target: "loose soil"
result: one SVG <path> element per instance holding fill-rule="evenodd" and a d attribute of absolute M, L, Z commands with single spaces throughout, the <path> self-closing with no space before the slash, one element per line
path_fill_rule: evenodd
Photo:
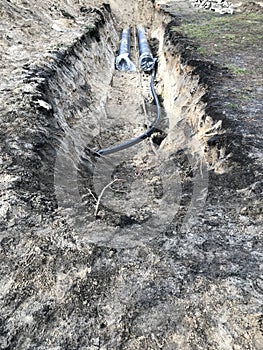
<path fill-rule="evenodd" d="M 262 2 L 234 1 L 235 11 L 233 15 L 221 15 L 192 7 L 188 1 L 92 1 L 36 1 L 32 4 L 26 1 L 1 1 L 1 84 L 0 177 L 1 279 L 0 294 L 1 298 L 0 349 L 167 349 L 261 349 L 263 344 L 262 313 L 262 122 Z M 138 64 L 138 47 L 135 28 L 140 25 L 145 27 L 153 53 L 158 58 L 155 85 L 162 111 L 161 120 L 151 137 L 136 146 L 112 155 L 98 157 L 96 151 L 125 141 L 143 133 L 156 117 L 156 107 L 150 91 L 151 75 L 140 71 Z M 116 72 L 114 62 L 118 49 L 121 29 L 131 27 L 131 57 L 137 68 L 135 73 Z"/>

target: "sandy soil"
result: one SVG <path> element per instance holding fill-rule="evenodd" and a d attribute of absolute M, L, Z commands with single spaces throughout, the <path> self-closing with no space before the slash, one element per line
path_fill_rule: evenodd
<path fill-rule="evenodd" d="M 234 1 L 235 14 L 224 16 L 192 7 L 188 1 L 99 1 L 63 0 L 32 3 L 18 0 L 0 1 L 1 25 L 1 68 L 0 193 L 1 263 L 0 310 L 0 349 L 49 349 L 100 349 L 261 349 L 263 344 L 262 315 L 262 85 L 262 11 L 261 2 Z M 150 125 L 156 114 L 156 108 L 149 89 L 150 75 L 141 72 L 138 66 L 138 46 L 135 33 L 137 25 L 144 25 L 154 54 L 158 59 L 155 87 L 161 104 L 162 118 L 152 137 L 134 147 L 110 156 L 96 157 L 94 150 L 113 145 L 138 135 Z M 135 73 L 116 72 L 114 64 L 122 28 L 131 27 L 131 57 L 138 67 Z"/>

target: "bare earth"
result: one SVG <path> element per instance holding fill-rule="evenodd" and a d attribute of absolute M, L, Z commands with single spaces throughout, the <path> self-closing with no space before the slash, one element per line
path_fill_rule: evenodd
<path fill-rule="evenodd" d="M 40 1 L 0 0 L 0 61 L 1 65 L 0 98 L 0 260 L 0 349 L 34 350 L 157 349 L 261 350 L 263 346 L 262 199 L 262 53 L 263 12 L 262 1 L 234 1 L 234 13 L 224 15 L 195 8 L 187 1 L 91 1 L 74 0 Z M 160 123 L 150 138 L 132 148 L 107 156 L 97 157 L 96 151 L 128 140 L 144 132 L 157 115 L 150 89 L 151 75 L 139 70 L 136 27 L 141 25 L 145 27 L 153 53 L 158 59 L 155 80 L 155 86 L 161 106 L 162 115 Z M 121 29 L 131 27 L 131 57 L 137 68 L 135 73 L 116 72 L 114 62 L 118 49 Z"/>

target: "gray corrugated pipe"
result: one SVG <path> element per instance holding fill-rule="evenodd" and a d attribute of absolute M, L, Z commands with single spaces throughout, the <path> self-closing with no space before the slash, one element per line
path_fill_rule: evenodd
<path fill-rule="evenodd" d="M 154 68 L 156 60 L 153 56 L 148 43 L 146 35 L 145 30 L 142 26 L 137 29 L 138 38 L 139 42 L 139 63 L 141 67 L 144 71 L 150 71 Z"/>
<path fill-rule="evenodd" d="M 118 56 L 116 58 L 116 68 L 121 71 L 135 72 L 136 68 L 135 66 L 130 59 L 130 28 L 125 28 L 127 29 L 123 29 L 121 39 Z"/>

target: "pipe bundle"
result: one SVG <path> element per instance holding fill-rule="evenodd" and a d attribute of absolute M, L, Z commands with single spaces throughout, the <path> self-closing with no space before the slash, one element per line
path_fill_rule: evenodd
<path fill-rule="evenodd" d="M 128 28 L 124 29 L 123 28 L 120 44 L 118 56 L 116 58 L 116 68 L 121 71 L 133 72 L 137 69 L 130 58 L 130 30 L 131 29 Z M 148 43 L 144 27 L 139 27 L 137 30 L 138 41 L 139 45 L 139 64 L 142 70 L 147 71 L 152 71 L 154 68 L 157 59 L 153 57 L 150 47 Z"/>

